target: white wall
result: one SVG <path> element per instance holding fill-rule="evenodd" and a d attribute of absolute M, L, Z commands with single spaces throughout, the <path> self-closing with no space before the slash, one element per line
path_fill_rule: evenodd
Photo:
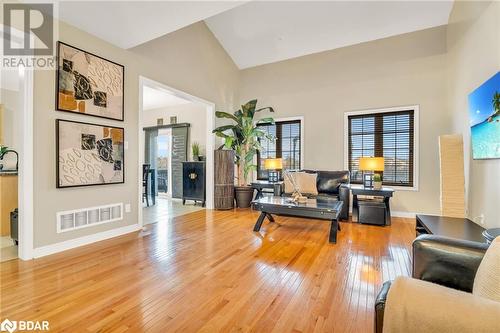
<path fill-rule="evenodd" d="M 177 116 L 177 123 L 190 123 L 188 146 L 188 154 L 189 158 L 192 158 L 191 151 L 191 144 L 194 142 L 198 142 L 201 147 L 201 154 L 206 155 L 206 138 L 207 128 L 206 117 L 207 113 L 206 108 L 207 107 L 192 103 L 178 105 L 162 108 L 146 110 L 143 113 L 142 123 L 143 127 L 152 126 L 157 126 L 157 118 L 163 118 L 163 124 L 170 124 L 170 116 Z"/>
<path fill-rule="evenodd" d="M 446 59 L 446 27 L 443 26 L 356 45 L 247 69 L 241 72 L 240 97 L 242 102 L 258 97 L 260 106 L 273 106 L 276 112 L 275 118 L 304 116 L 305 156 L 305 168 L 325 170 L 344 170 L 344 112 L 349 111 L 411 105 L 420 105 L 420 183 L 418 192 L 397 191 L 391 203 L 393 211 L 438 214 L 440 210 L 439 191 L 438 136 L 447 132 L 450 127 L 449 119 L 446 109 L 445 71 Z"/>
<path fill-rule="evenodd" d="M 467 212 L 468 217 L 479 223 L 484 219 L 484 227 L 500 227 L 499 209 L 500 197 L 500 159 L 484 160 L 472 160 L 471 155 L 470 134 L 468 110 L 468 95 L 488 79 L 500 70 L 500 2 L 468 2 L 456 1 L 452 10 L 448 27 L 447 40 L 448 56 L 447 61 L 448 97 L 450 120 L 452 126 L 451 133 L 461 133 L 464 138 L 466 194 Z"/>

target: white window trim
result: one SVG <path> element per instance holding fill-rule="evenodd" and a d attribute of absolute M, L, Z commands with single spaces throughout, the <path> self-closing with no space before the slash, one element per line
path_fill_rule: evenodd
<path fill-rule="evenodd" d="M 304 151 L 305 143 L 304 131 L 305 117 L 303 116 L 290 116 L 292 117 L 274 118 L 273 118 L 275 122 L 295 121 L 299 120 L 300 122 L 300 130 L 301 140 L 300 148 L 301 152 L 300 161 L 301 169 L 305 169 L 304 163 L 305 161 L 304 155 L 305 149 Z M 257 172 L 255 171 L 253 176 L 253 180 L 257 180 Z M 254 164 L 257 164 L 257 153 L 254 158 Z"/>
<path fill-rule="evenodd" d="M 414 110 L 414 131 L 413 146 L 414 150 L 413 187 L 399 186 L 388 186 L 388 187 L 402 191 L 419 191 L 419 105 L 409 105 L 407 106 L 403 106 L 374 109 L 370 109 L 344 112 L 344 166 L 345 170 L 348 170 L 348 125 L 349 127 L 348 116 L 378 113 L 396 112 L 410 110 Z"/>

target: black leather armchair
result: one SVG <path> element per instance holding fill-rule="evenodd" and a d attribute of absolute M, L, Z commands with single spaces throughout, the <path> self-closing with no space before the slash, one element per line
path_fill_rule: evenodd
<path fill-rule="evenodd" d="M 413 262 L 412 277 L 418 279 L 434 283 L 467 292 L 471 292 L 478 267 L 488 247 L 487 243 L 480 243 L 456 239 L 447 238 L 434 235 L 421 235 L 414 240 L 413 245 Z M 383 332 L 383 323 L 384 313 L 387 296 L 391 286 L 391 282 L 387 281 L 383 285 L 375 301 L 375 333 Z"/>

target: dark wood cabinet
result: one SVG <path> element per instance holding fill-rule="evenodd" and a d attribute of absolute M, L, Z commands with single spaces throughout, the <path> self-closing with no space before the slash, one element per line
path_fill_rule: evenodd
<path fill-rule="evenodd" d="M 183 193 L 182 197 L 184 205 L 186 200 L 194 200 L 195 202 L 200 201 L 203 207 L 205 206 L 206 196 L 206 173 L 205 162 L 182 162 L 183 177 L 182 178 L 183 188 Z"/>

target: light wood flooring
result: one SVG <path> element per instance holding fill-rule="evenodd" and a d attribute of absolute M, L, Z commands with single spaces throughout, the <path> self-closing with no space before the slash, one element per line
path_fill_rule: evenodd
<path fill-rule="evenodd" d="M 410 248 L 414 235 L 414 220 L 393 218 L 393 225 L 389 227 L 369 226 L 343 222 L 337 244 L 328 244 L 329 222 L 277 216 L 276 223 L 265 222 L 260 233 L 251 232 L 259 213 L 250 210 L 220 211 L 202 210 L 148 226 L 148 231 L 131 234 L 29 262 L 14 260 L 0 264 L 1 283 L 0 318 L 15 320 L 49 320 L 51 332 L 323 332 L 373 332 L 373 301 L 383 281 L 410 273 Z"/>
<path fill-rule="evenodd" d="M 205 209 L 199 202 L 195 205 L 194 201 L 189 200 L 184 204 L 182 203 L 182 199 L 176 199 L 168 198 L 162 195 L 156 196 L 156 203 L 157 204 L 153 205 L 150 199 L 150 207 L 146 206 L 146 203 L 143 203 L 143 220 L 145 225 L 164 221 L 168 221 L 169 219 L 184 215 L 190 213 Z"/>

